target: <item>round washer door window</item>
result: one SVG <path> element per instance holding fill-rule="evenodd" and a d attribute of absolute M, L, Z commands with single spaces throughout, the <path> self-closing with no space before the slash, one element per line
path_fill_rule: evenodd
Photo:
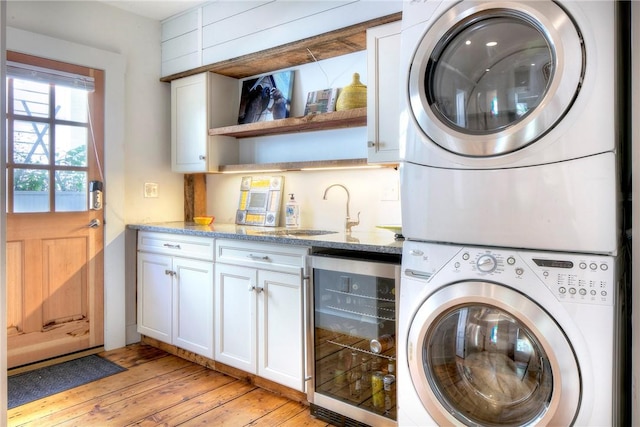
<path fill-rule="evenodd" d="M 571 425 L 578 409 L 580 393 L 580 380 L 578 367 L 572 349 L 563 333 L 541 308 L 523 296 L 501 285 L 484 282 L 466 282 L 445 287 L 428 299 L 418 312 L 409 332 L 409 365 L 412 381 L 424 405 L 439 424 L 444 425 L 455 422 L 470 425 L 508 426 L 537 424 L 544 425 Z M 516 313 L 502 302 L 515 300 L 524 309 Z M 475 295 L 462 295 L 467 290 Z"/>
<path fill-rule="evenodd" d="M 505 154 L 527 146 L 550 130 L 566 113 L 577 95 L 584 72 L 584 53 L 580 35 L 573 22 L 559 6 L 552 2 L 541 1 L 526 3 L 494 2 L 468 4 L 462 2 L 440 17 L 426 32 L 416 51 L 409 75 L 409 92 L 411 108 L 418 125 L 429 138 L 446 150 L 466 156 L 483 157 Z"/>

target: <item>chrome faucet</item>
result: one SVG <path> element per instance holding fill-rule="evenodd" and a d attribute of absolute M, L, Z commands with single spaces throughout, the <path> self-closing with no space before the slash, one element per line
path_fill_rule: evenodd
<path fill-rule="evenodd" d="M 340 184 L 333 184 L 328 187 L 324 190 L 323 200 L 327 200 L 327 194 L 329 190 L 333 187 L 340 187 L 344 189 L 347 195 L 346 206 L 346 210 L 345 229 L 347 233 L 351 233 L 351 228 L 359 224 L 360 220 L 360 212 L 358 212 L 356 221 L 352 221 L 350 215 L 349 205 L 350 199 L 350 195 L 348 189 L 344 185 Z"/>

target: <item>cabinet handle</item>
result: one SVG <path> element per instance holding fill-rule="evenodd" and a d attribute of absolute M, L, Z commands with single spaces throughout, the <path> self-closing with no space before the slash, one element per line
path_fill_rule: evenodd
<path fill-rule="evenodd" d="M 167 243 L 163 244 L 164 247 L 172 249 L 181 249 L 181 246 L 178 244 L 170 244 Z"/>
<path fill-rule="evenodd" d="M 248 291 L 251 292 L 255 290 L 256 288 L 255 286 L 251 286 L 251 284 L 248 288 Z"/>
<path fill-rule="evenodd" d="M 256 292 L 258 293 L 262 293 L 260 292 L 264 291 L 264 288 L 260 287 L 256 287 Z"/>
<path fill-rule="evenodd" d="M 370 148 L 374 148 L 376 145 L 377 144 L 373 141 L 369 141 L 368 140 L 367 145 Z"/>
<path fill-rule="evenodd" d="M 260 260 L 265 261 L 269 260 L 269 257 L 265 255 L 266 256 L 262 256 L 250 254 L 247 257 L 253 260 Z"/>
<path fill-rule="evenodd" d="M 206 160 L 206 156 L 202 155 L 199 155 L 199 160 Z"/>
<path fill-rule="evenodd" d="M 165 270 L 165 274 L 167 275 L 174 276 L 178 273 L 174 272 L 176 271 L 168 270 L 169 269 Z"/>

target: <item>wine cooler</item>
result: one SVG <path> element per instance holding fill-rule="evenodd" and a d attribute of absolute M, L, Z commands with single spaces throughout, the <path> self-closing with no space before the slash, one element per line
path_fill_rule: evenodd
<path fill-rule="evenodd" d="M 308 362 L 311 375 L 308 394 L 312 414 L 318 418 L 338 426 L 370 425 L 375 426 L 396 426 L 396 393 L 395 374 L 396 352 L 396 286 L 399 282 L 400 266 L 400 255 L 334 250 L 324 250 L 312 253 L 311 259 L 312 277 L 312 310 Z"/>

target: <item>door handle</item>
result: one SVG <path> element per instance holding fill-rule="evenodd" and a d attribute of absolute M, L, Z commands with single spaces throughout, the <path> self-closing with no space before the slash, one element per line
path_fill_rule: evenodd
<path fill-rule="evenodd" d="M 100 227 L 101 223 L 99 219 L 95 219 L 95 218 L 91 220 L 87 226 L 87 227 L 92 228 L 96 228 Z"/>

